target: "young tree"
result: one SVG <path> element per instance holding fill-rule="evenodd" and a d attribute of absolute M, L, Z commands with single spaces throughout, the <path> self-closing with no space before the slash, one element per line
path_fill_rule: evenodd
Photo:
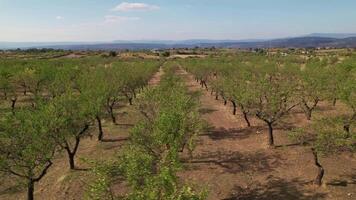
<path fill-rule="evenodd" d="M 306 116 L 307 120 L 311 120 L 312 113 L 320 101 L 326 99 L 328 88 L 328 76 L 326 71 L 325 66 L 321 66 L 312 63 L 304 69 L 301 73 L 300 93 L 299 95 L 301 99 L 301 106 Z"/>
<path fill-rule="evenodd" d="M 341 85 L 339 92 L 339 97 L 341 101 L 349 107 L 351 111 L 348 117 L 347 115 L 345 120 L 344 118 L 344 130 L 349 133 L 350 133 L 350 127 L 352 123 L 355 123 L 356 119 L 356 67 L 353 68 L 353 69 L 349 71 L 349 76 L 346 77 Z"/>
<path fill-rule="evenodd" d="M 349 133 L 343 127 L 343 119 L 339 117 L 328 117 L 317 121 L 312 124 L 310 132 L 306 130 L 302 129 L 295 129 L 290 133 L 290 137 L 295 141 L 299 142 L 300 144 L 307 145 L 310 147 L 313 157 L 314 164 L 318 170 L 317 174 L 313 182 L 316 185 L 320 186 L 325 173 L 325 170 L 320 161 L 320 156 L 331 156 L 344 151 L 356 151 L 356 133 L 353 128 Z M 354 122 L 353 126 L 356 124 Z"/>
<path fill-rule="evenodd" d="M 255 111 L 257 118 L 263 121 L 267 124 L 268 128 L 268 145 L 273 148 L 274 142 L 273 129 L 274 125 L 283 117 L 288 114 L 290 110 L 297 106 L 299 103 L 295 97 L 296 85 L 295 81 L 292 76 L 288 73 L 284 72 L 273 72 L 271 73 L 263 74 L 257 80 L 253 80 L 254 83 L 256 83 L 256 97 L 254 105 L 256 110 Z"/>
<path fill-rule="evenodd" d="M 251 125 L 250 121 L 248 116 L 253 109 L 254 103 L 255 98 L 256 100 L 256 94 L 253 89 L 254 85 L 255 84 L 250 81 L 251 80 L 251 76 L 252 74 L 244 70 L 238 70 L 238 72 L 234 73 L 233 73 L 229 76 L 226 77 L 223 85 L 227 94 L 233 105 L 233 112 L 234 116 L 236 113 L 237 107 L 239 107 L 242 113 L 242 114 L 247 126 L 250 127 Z"/>
<path fill-rule="evenodd" d="M 138 107 L 145 118 L 132 130 L 130 144 L 122 153 L 120 157 L 120 170 L 132 189 L 128 195 L 127 199 L 143 200 L 168 199 L 204 199 L 203 195 L 194 193 L 186 186 L 181 187 L 178 183 L 177 173 L 180 168 L 179 152 L 185 147 L 192 150 L 194 136 L 199 133 L 201 127 L 201 123 L 199 118 L 195 101 L 188 95 L 186 90 L 178 79 L 167 76 L 163 81 L 160 86 L 146 91 L 138 98 Z"/>
<path fill-rule="evenodd" d="M 50 135 L 57 131 L 57 127 L 63 123 L 62 119 L 57 118 L 56 110 L 53 105 L 41 105 L 37 110 L 21 110 L 14 115 L 9 115 L 2 123 L 2 130 L 0 130 L 0 171 L 19 177 L 27 183 L 27 200 L 34 200 L 34 193 L 35 183 L 40 181 L 46 174 L 52 164 L 52 160 L 56 150 L 56 143 L 51 139 Z"/>
<path fill-rule="evenodd" d="M 87 137 L 89 133 L 88 132 L 89 126 L 93 118 L 91 107 L 87 103 L 87 99 L 80 95 L 77 95 L 70 92 L 54 99 L 53 103 L 58 112 L 61 117 L 65 119 L 65 123 L 60 127 L 59 126 L 59 131 L 51 135 L 52 137 L 59 146 L 67 152 L 69 164 L 70 169 L 75 169 L 75 157 L 80 144 L 81 138 Z"/>
<path fill-rule="evenodd" d="M 83 71 L 81 75 L 77 79 L 80 95 L 83 101 L 87 105 L 87 110 L 93 118 L 97 121 L 98 127 L 98 141 L 102 141 L 104 134 L 102 126 L 102 116 L 106 101 L 109 95 L 108 92 L 108 86 L 105 81 L 105 68 L 95 67 L 97 68 L 90 69 L 86 71 Z"/>

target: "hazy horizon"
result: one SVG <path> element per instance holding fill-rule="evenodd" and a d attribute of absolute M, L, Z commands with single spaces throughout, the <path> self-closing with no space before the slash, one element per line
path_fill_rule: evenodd
<path fill-rule="evenodd" d="M 117 40 L 188 40 L 192 39 L 225 40 L 269 39 L 300 36 L 315 33 L 356 33 L 356 26 L 352 26 L 356 14 L 353 10 L 356 6 L 356 2 L 349 0 L 331 0 L 327 2 L 320 0 L 309 1 L 305 0 L 294 2 L 279 0 L 262 1 L 258 0 L 175 0 L 170 1 L 156 0 L 138 0 L 132 1 L 108 0 L 104 1 L 94 0 L 81 0 L 73 1 L 67 0 L 57 1 L 29 0 L 25 1 L 15 0 L 0 0 L 0 23 L 1 31 L 0 42 L 107 42 Z"/>

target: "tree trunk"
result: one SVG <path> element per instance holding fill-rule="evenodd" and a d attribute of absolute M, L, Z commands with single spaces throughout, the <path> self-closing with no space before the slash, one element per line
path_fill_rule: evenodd
<path fill-rule="evenodd" d="M 71 153 L 72 152 L 68 152 L 68 156 L 69 160 L 70 169 L 73 170 L 75 169 L 75 154 Z"/>
<path fill-rule="evenodd" d="M 350 119 L 345 122 L 343 128 L 346 133 L 347 131 L 347 137 L 350 137 L 350 129 L 351 123 L 355 120 L 356 116 L 356 113 L 354 113 Z"/>
<path fill-rule="evenodd" d="M 223 95 L 224 102 L 224 106 L 228 105 L 227 104 L 227 100 Z"/>
<path fill-rule="evenodd" d="M 69 146 L 67 145 L 65 148 L 66 152 L 67 151 L 69 166 L 71 170 L 74 170 L 75 168 L 75 156 L 77 147 L 74 147 L 73 153 L 72 151 L 71 151 Z M 77 138 L 76 143 L 75 145 L 79 145 L 79 141 Z"/>
<path fill-rule="evenodd" d="M 205 81 L 203 81 L 203 85 L 206 89 L 208 92 L 208 87 Z"/>
<path fill-rule="evenodd" d="M 317 98 L 315 99 L 314 100 L 313 105 L 309 106 L 308 103 L 304 100 L 303 99 L 303 104 L 302 104 L 304 112 L 306 116 L 307 120 L 311 120 L 312 114 L 312 112 L 316 107 L 319 101 L 319 99 Z"/>
<path fill-rule="evenodd" d="M 115 115 L 114 114 L 113 108 L 111 105 L 109 108 L 109 112 L 113 123 L 116 124 L 117 124 Z"/>
<path fill-rule="evenodd" d="M 266 122 L 268 126 L 268 144 L 270 147 L 274 147 L 274 141 L 273 130 L 273 126 L 271 122 Z"/>
<path fill-rule="evenodd" d="M 248 127 L 251 127 L 250 120 L 249 122 L 248 115 L 247 116 L 248 112 L 244 111 L 243 111 L 243 115 L 246 123 Z"/>
<path fill-rule="evenodd" d="M 314 163 L 317 167 L 318 169 L 318 173 L 314 181 L 314 184 L 320 186 L 321 186 L 322 182 L 322 179 L 324 175 L 324 170 L 320 163 L 319 164 L 318 155 L 315 149 L 313 147 L 312 149 L 313 156 L 314 160 Z"/>
<path fill-rule="evenodd" d="M 73 170 L 75 169 L 75 159 L 74 159 L 78 149 L 80 142 L 81 136 L 88 130 L 89 126 L 90 125 L 85 125 L 85 126 L 78 135 L 75 139 L 75 143 L 72 152 L 71 150 L 68 142 L 66 140 L 65 143 L 64 149 L 67 151 L 69 161 L 70 169 Z"/>
<path fill-rule="evenodd" d="M 12 98 L 11 101 L 11 110 L 14 115 L 15 113 L 15 107 L 17 99 L 18 98 Z"/>
<path fill-rule="evenodd" d="M 336 106 L 337 98 L 334 98 L 332 104 L 334 106 Z"/>
<path fill-rule="evenodd" d="M 232 99 L 231 102 L 233 106 L 233 115 L 236 115 L 237 108 L 236 104 Z"/>
<path fill-rule="evenodd" d="M 29 200 L 33 200 L 34 198 L 34 182 L 33 180 L 29 180 L 28 184 L 27 199 Z"/>
<path fill-rule="evenodd" d="M 99 132 L 98 137 L 98 141 L 102 141 L 103 137 L 104 132 L 103 134 L 103 132 L 101 120 L 99 116 L 96 116 L 96 118 L 98 125 Z"/>

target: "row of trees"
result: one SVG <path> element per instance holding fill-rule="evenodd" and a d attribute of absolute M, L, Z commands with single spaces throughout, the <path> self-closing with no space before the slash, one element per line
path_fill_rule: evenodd
<path fill-rule="evenodd" d="M 81 60 L 11 61 L 5 60 L 0 64 L 1 88 L 3 92 L 2 108 L 0 120 L 0 171 L 18 177 L 28 185 L 28 199 L 33 199 L 34 185 L 44 177 L 51 165 L 55 155 L 63 151 L 67 153 L 69 166 L 70 169 L 76 169 L 75 158 L 82 139 L 92 134 L 89 129 L 97 125 L 99 131 L 98 136 L 99 141 L 103 140 L 104 135 L 101 123 L 102 118 L 110 117 L 116 124 L 114 109 L 118 103 L 132 102 L 132 98 L 147 84 L 149 79 L 157 70 L 160 63 L 156 61 L 136 61 L 120 62 L 112 60 L 109 64 L 107 59 L 97 59 Z M 14 103 L 10 105 L 6 103 L 10 100 Z M 20 106 L 14 106 L 17 101 Z M 13 67 L 8 63 L 14 63 Z"/>
<path fill-rule="evenodd" d="M 273 133 L 274 127 L 294 109 L 300 108 L 305 114 L 307 120 L 311 120 L 313 112 L 321 101 L 330 101 L 334 106 L 338 100 L 349 109 L 348 113 L 339 113 L 340 116 L 334 118 L 330 117 L 323 120 L 315 120 L 313 127 L 317 127 L 309 135 L 314 137 L 307 137 L 299 131 L 293 132 L 299 134 L 291 138 L 307 138 L 312 147 L 318 169 L 322 168 L 318 160 L 317 154 L 340 150 L 356 150 L 356 136 L 354 128 L 356 117 L 356 58 L 352 57 L 336 62 L 334 57 L 311 58 L 307 59 L 294 56 L 287 57 L 252 55 L 246 54 L 231 57 L 209 58 L 204 60 L 194 59 L 180 64 L 192 73 L 203 88 L 211 89 L 211 94 L 215 94 L 215 98 L 223 98 L 226 105 L 230 100 L 234 116 L 239 108 L 247 126 L 251 126 L 249 118 L 253 116 L 262 121 L 268 126 L 268 145 L 274 147 L 274 137 Z M 315 183 L 321 184 L 321 171 Z M 325 120 L 329 123 L 326 127 Z"/>
<path fill-rule="evenodd" d="M 197 100 L 187 93 L 187 89 L 182 81 L 174 75 L 176 67 L 168 65 L 165 68 L 165 75 L 157 87 L 146 90 L 138 96 L 136 106 L 142 115 L 142 120 L 131 130 L 130 141 L 120 153 L 118 159 L 109 164 L 97 166 L 94 171 L 98 178 L 89 186 L 88 199 L 114 199 L 115 195 L 110 191 L 110 186 L 117 176 L 124 178 L 129 187 L 129 193 L 121 197 L 122 199 L 135 200 L 165 200 L 169 199 L 180 200 L 199 200 L 205 198 L 205 193 L 197 193 L 190 187 L 181 183 L 176 173 L 181 169 L 182 165 L 180 158 L 180 152 L 186 151 L 191 152 L 194 148 L 194 139 L 202 131 L 202 123 L 199 116 Z"/>

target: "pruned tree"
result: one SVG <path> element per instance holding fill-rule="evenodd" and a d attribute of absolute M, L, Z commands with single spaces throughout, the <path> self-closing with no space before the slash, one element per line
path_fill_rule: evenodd
<path fill-rule="evenodd" d="M 311 120 L 312 113 L 315 109 L 320 101 L 325 100 L 327 95 L 328 89 L 328 80 L 329 78 L 325 68 L 325 66 L 321 66 L 314 63 L 309 64 L 301 73 L 301 78 L 299 88 L 299 96 L 301 100 L 301 104 L 300 105 L 306 116 L 307 120 Z"/>
<path fill-rule="evenodd" d="M 105 69 L 98 67 L 85 71 L 79 76 L 77 81 L 80 94 L 82 101 L 86 104 L 89 115 L 93 116 L 93 119 L 96 120 L 98 127 L 98 141 L 102 141 L 104 134 L 102 124 L 102 116 L 104 112 L 105 104 L 109 95 L 108 93 L 109 91 L 107 85 L 105 81 Z"/>
<path fill-rule="evenodd" d="M 41 105 L 35 110 L 20 110 L 14 115 L 9 115 L 1 123 L 2 130 L 0 130 L 0 171 L 19 177 L 19 178 L 27 183 L 27 200 L 34 200 L 34 195 L 35 183 L 39 182 L 47 173 L 49 168 L 52 166 L 52 160 L 56 150 L 57 144 L 51 139 L 50 134 L 57 132 L 58 128 L 63 122 L 61 118 L 57 118 L 57 111 L 53 105 Z"/>
<path fill-rule="evenodd" d="M 226 94 L 232 103 L 233 107 L 233 113 L 235 116 L 238 107 L 241 111 L 243 118 L 245 121 L 247 126 L 250 127 L 251 125 L 249 118 L 249 114 L 253 111 L 254 106 L 254 102 L 257 97 L 254 91 L 255 84 L 251 82 L 252 74 L 245 70 L 238 70 L 238 72 L 232 73 L 225 78 L 223 86 Z"/>
<path fill-rule="evenodd" d="M 273 72 L 271 73 L 263 74 L 256 80 L 252 80 L 252 82 L 256 83 L 255 89 L 256 93 L 255 106 L 255 111 L 257 118 L 265 122 L 268 127 L 268 145 L 273 148 L 274 145 L 274 138 L 273 131 L 274 125 L 286 115 L 295 107 L 299 105 L 299 101 L 297 101 L 295 96 L 296 86 L 295 80 L 287 73 L 277 72 Z"/>
<path fill-rule="evenodd" d="M 77 153 L 81 140 L 89 135 L 88 131 L 90 124 L 93 119 L 93 115 L 87 102 L 87 99 L 80 95 L 77 95 L 69 92 L 54 99 L 53 103 L 58 112 L 61 117 L 65 119 L 65 123 L 59 127 L 59 131 L 51 135 L 54 140 L 61 148 L 65 150 L 68 156 L 69 168 L 73 170 L 76 168 L 75 163 L 75 157 Z"/>
<path fill-rule="evenodd" d="M 177 173 L 180 168 L 180 163 L 179 152 L 186 147 L 192 151 L 194 137 L 201 129 L 201 123 L 198 114 L 195 100 L 189 95 L 179 79 L 167 75 L 158 87 L 145 91 L 138 99 L 138 107 L 143 114 L 144 118 L 140 123 L 136 125 L 131 134 L 131 143 L 125 149 L 119 159 L 120 165 L 120 170 L 132 189 L 127 196 L 127 199 L 146 199 L 150 200 L 157 199 L 203 199 L 205 195 L 193 192 L 188 186 L 182 186 L 178 181 Z M 189 189 L 190 193 L 186 193 Z"/>
<path fill-rule="evenodd" d="M 327 117 L 316 121 L 310 126 L 310 130 L 308 129 L 295 129 L 290 132 L 290 136 L 293 140 L 309 147 L 313 156 L 313 162 L 318 170 L 317 174 L 313 182 L 314 184 L 319 186 L 322 185 L 322 181 L 325 173 L 325 169 L 322 164 L 320 160 L 321 156 L 332 156 L 338 153 L 346 151 L 356 151 L 356 133 L 354 129 L 355 123 L 353 125 L 352 129 L 348 132 L 344 130 L 343 123 L 343 119 L 339 117 Z"/>
<path fill-rule="evenodd" d="M 356 119 L 356 66 L 354 66 L 349 72 L 349 76 L 345 77 L 343 82 L 340 87 L 339 92 L 339 97 L 342 102 L 347 105 L 348 108 L 350 109 L 350 113 L 344 118 L 344 128 L 346 132 L 350 133 L 350 127 L 352 123 L 355 123 Z"/>

